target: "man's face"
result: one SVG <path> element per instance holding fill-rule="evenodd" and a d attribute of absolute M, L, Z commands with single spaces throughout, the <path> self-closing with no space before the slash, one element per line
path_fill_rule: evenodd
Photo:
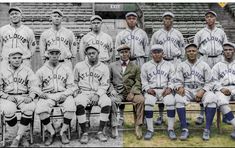
<path fill-rule="evenodd" d="M 59 51 L 51 51 L 48 53 L 49 59 L 49 61 L 53 63 L 55 63 L 59 61 L 60 53 Z"/>
<path fill-rule="evenodd" d="M 226 45 L 223 47 L 223 50 L 225 59 L 232 59 L 234 55 L 234 51 L 235 53 L 234 49 L 235 50 L 233 47 Z"/>
<path fill-rule="evenodd" d="M 151 52 L 153 60 L 157 63 L 161 61 L 163 57 L 163 50 L 154 50 Z"/>
<path fill-rule="evenodd" d="M 97 60 L 98 62 L 98 58 L 99 54 L 97 50 L 93 48 L 88 48 L 86 54 L 88 58 L 88 61 L 92 63 L 96 62 Z"/>
<path fill-rule="evenodd" d="M 98 19 L 93 19 L 95 20 L 91 21 L 91 27 L 93 31 L 97 32 L 101 30 L 102 23 L 103 22 Z"/>
<path fill-rule="evenodd" d="M 132 16 L 128 16 L 126 19 L 127 25 L 132 28 L 136 26 L 137 24 L 137 17 L 130 15 Z"/>
<path fill-rule="evenodd" d="M 14 54 L 9 56 L 9 61 L 10 65 L 11 65 L 16 68 L 17 68 L 22 64 L 23 58 L 22 60 L 22 55 L 20 53 L 16 53 Z"/>
<path fill-rule="evenodd" d="M 51 16 L 52 20 L 52 24 L 57 26 L 61 24 L 63 17 L 61 15 L 57 13 L 53 13 Z"/>
<path fill-rule="evenodd" d="M 205 17 L 206 22 L 208 26 L 214 25 L 216 21 L 216 17 L 211 13 L 208 13 Z"/>
<path fill-rule="evenodd" d="M 22 14 L 18 11 L 12 10 L 9 15 L 9 18 L 11 23 L 16 24 L 20 22 L 22 17 Z"/>
<path fill-rule="evenodd" d="M 163 25 L 167 28 L 171 27 L 173 24 L 173 18 L 172 17 L 167 15 L 168 16 L 164 16 L 163 21 Z"/>
<path fill-rule="evenodd" d="M 198 51 L 196 47 L 192 46 L 191 46 L 186 49 L 186 53 L 187 59 L 191 61 L 191 60 L 195 60 L 197 57 Z"/>
<path fill-rule="evenodd" d="M 120 51 L 119 50 L 120 55 L 120 59 L 123 61 L 125 61 L 129 60 L 130 54 L 130 50 L 128 49 L 124 49 Z"/>

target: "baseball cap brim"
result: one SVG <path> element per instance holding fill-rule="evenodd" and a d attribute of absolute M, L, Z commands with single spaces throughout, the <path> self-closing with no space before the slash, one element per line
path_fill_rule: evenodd
<path fill-rule="evenodd" d="M 210 13 L 214 15 L 216 18 L 217 16 L 217 14 L 213 11 L 209 10 L 211 11 L 207 11 L 205 14 L 205 16 Z"/>
<path fill-rule="evenodd" d="M 95 20 L 96 19 L 100 20 L 101 22 L 102 20 L 102 19 L 99 15 L 95 15 L 91 17 L 90 20 L 91 21 Z"/>
<path fill-rule="evenodd" d="M 196 44 L 192 43 L 188 44 L 185 46 L 185 50 L 186 49 L 192 46 L 196 48 L 198 48 Z"/>
<path fill-rule="evenodd" d="M 52 10 L 51 14 L 52 12 L 52 14 L 57 13 L 61 16 L 63 17 L 63 15 L 62 11 L 61 11 L 57 9 L 53 10 Z"/>
<path fill-rule="evenodd" d="M 17 11 L 21 13 L 22 13 L 21 9 L 18 7 L 12 7 L 8 10 L 8 14 L 12 13 L 10 12 L 13 11 Z"/>
<path fill-rule="evenodd" d="M 234 44 L 230 42 L 227 42 L 222 45 L 225 46 L 227 45 L 231 47 L 235 48 L 235 45 Z"/>
<path fill-rule="evenodd" d="M 166 16 L 171 16 L 173 19 L 175 17 L 173 13 L 169 12 L 165 12 L 162 16 L 162 18 Z"/>
<path fill-rule="evenodd" d="M 130 16 L 134 16 L 137 17 L 137 14 L 134 12 L 130 12 L 125 15 L 126 18 Z"/>
<path fill-rule="evenodd" d="M 88 49 L 94 49 L 98 51 L 99 52 L 98 48 L 92 45 L 90 45 L 85 48 L 85 52 L 87 52 Z"/>

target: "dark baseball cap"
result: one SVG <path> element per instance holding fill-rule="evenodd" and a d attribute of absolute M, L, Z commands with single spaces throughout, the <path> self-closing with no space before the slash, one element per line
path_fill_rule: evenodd
<path fill-rule="evenodd" d="M 53 9 L 51 13 L 54 14 L 52 13 L 57 13 L 61 16 L 63 17 L 63 12 L 62 11 L 58 9 L 54 9 L 54 11 Z"/>
<path fill-rule="evenodd" d="M 189 43 L 191 44 L 187 44 L 185 47 L 185 50 L 190 47 L 192 46 L 196 48 L 197 48 L 199 47 L 195 44 L 193 43 Z"/>
<path fill-rule="evenodd" d="M 205 16 L 210 13 L 214 15 L 216 18 L 217 16 L 217 15 L 214 11 L 210 10 L 208 10 L 205 14 Z"/>
<path fill-rule="evenodd" d="M 8 14 L 12 13 L 10 12 L 13 11 L 17 11 L 21 13 L 22 13 L 22 10 L 18 7 L 12 7 L 8 10 Z"/>
<path fill-rule="evenodd" d="M 85 48 L 85 52 L 87 52 L 87 50 L 92 48 L 93 49 L 94 49 L 99 52 L 99 49 L 97 45 L 96 44 L 94 45 L 95 44 L 91 44 L 89 45 Z"/>

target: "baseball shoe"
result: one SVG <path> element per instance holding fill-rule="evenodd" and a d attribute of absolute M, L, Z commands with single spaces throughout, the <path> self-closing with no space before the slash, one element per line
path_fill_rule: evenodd
<path fill-rule="evenodd" d="M 198 117 L 197 118 L 195 122 L 196 125 L 202 125 L 204 122 L 204 118 L 200 116 Z"/>
<path fill-rule="evenodd" d="M 180 138 L 181 141 L 184 141 L 188 139 L 189 135 L 189 134 L 188 130 L 184 129 L 185 130 L 182 130 Z"/>
<path fill-rule="evenodd" d="M 231 125 L 231 123 L 227 118 L 226 120 L 225 116 L 223 116 L 222 122 L 227 124 L 230 125 Z"/>
<path fill-rule="evenodd" d="M 101 131 L 100 130 L 97 134 L 97 138 L 100 140 L 98 141 L 105 142 L 107 141 L 107 137 L 105 137 L 104 133 Z"/>
<path fill-rule="evenodd" d="M 232 130 L 234 131 L 230 134 L 231 138 L 235 140 L 235 130 Z"/>
<path fill-rule="evenodd" d="M 142 139 L 142 127 L 139 125 L 138 124 L 135 128 L 135 133 L 138 140 Z"/>
<path fill-rule="evenodd" d="M 50 135 L 45 142 L 46 147 L 47 146 L 51 145 L 54 141 L 55 136 L 56 134 L 52 135 Z"/>
<path fill-rule="evenodd" d="M 162 117 L 158 117 L 156 121 L 154 122 L 156 126 L 157 125 L 162 125 L 163 121 Z"/>
<path fill-rule="evenodd" d="M 148 130 L 147 130 L 144 136 L 144 140 L 151 140 L 154 134 L 154 133 Z"/>
<path fill-rule="evenodd" d="M 64 132 L 61 136 L 60 134 L 60 137 L 62 144 L 69 144 L 70 142 L 65 133 Z"/>
<path fill-rule="evenodd" d="M 22 146 L 25 147 L 29 147 L 30 146 L 29 142 L 25 136 L 23 136 L 21 142 Z"/>
<path fill-rule="evenodd" d="M 178 139 L 177 138 L 175 133 L 174 130 L 168 130 L 168 135 L 169 139 L 174 140 Z"/>
<path fill-rule="evenodd" d="M 208 129 L 204 129 L 202 137 L 203 140 L 208 141 L 210 138 L 210 130 Z"/>
<path fill-rule="evenodd" d="M 111 137 L 115 139 L 117 136 L 118 138 L 118 130 L 117 126 L 113 127 L 112 128 Z"/>
<path fill-rule="evenodd" d="M 13 138 L 12 145 L 11 143 L 10 147 L 19 147 L 20 140 L 19 142 L 19 140 L 15 138 L 14 140 Z"/>
<path fill-rule="evenodd" d="M 87 144 L 89 140 L 88 135 L 88 133 L 83 133 L 81 138 L 80 141 L 81 144 Z"/>

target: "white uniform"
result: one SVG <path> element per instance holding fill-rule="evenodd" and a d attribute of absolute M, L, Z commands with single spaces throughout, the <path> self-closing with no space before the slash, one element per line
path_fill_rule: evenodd
<path fill-rule="evenodd" d="M 102 108 L 109 106 L 111 106 L 111 100 L 106 94 L 109 87 L 109 79 L 110 79 L 109 75 L 110 75 L 108 66 L 103 63 L 99 62 L 94 66 L 90 66 L 87 59 L 86 60 L 81 62 L 77 63 L 74 69 L 74 72 L 75 82 L 81 91 L 81 94 L 78 94 L 75 99 L 76 105 L 79 106 L 79 105 L 85 107 L 89 104 L 92 97 L 96 94 L 100 97 L 99 98 L 98 104 L 101 108 L 101 112 L 100 119 L 102 121 L 108 121 L 108 119 L 109 113 L 103 112 L 102 113 Z M 86 115 L 84 114 L 77 114 L 78 116 L 78 122 L 83 124 L 86 120 Z"/>
<path fill-rule="evenodd" d="M 45 60 L 47 56 L 48 58 L 48 54 L 47 50 L 51 47 L 49 46 L 58 46 L 61 51 L 61 53 L 60 60 L 64 60 L 65 64 L 70 67 L 72 68 L 71 58 L 72 58 L 76 57 L 77 49 L 77 43 L 74 35 L 72 31 L 64 27 L 60 27 L 62 28 L 58 30 L 60 31 L 57 31 L 52 28 L 45 30 L 42 34 L 40 38 L 40 49 L 41 57 Z"/>
<path fill-rule="evenodd" d="M 148 58 L 149 56 L 149 42 L 148 37 L 145 31 L 137 27 L 136 26 L 134 30 L 127 28 L 119 33 L 118 34 L 116 37 L 115 48 L 116 50 L 121 44 L 125 44 L 128 45 L 131 49 L 131 55 L 130 59 L 132 60 L 132 59 L 136 60 L 135 63 L 140 66 L 142 66 L 145 62 L 145 58 Z M 119 57 L 118 53 L 115 49 L 115 56 L 118 57 Z"/>
<path fill-rule="evenodd" d="M 24 25 L 22 25 L 18 28 L 16 29 L 9 24 L 0 28 L 0 53 L 2 57 L 5 62 L 8 60 L 8 56 L 10 49 L 15 48 L 19 48 L 22 50 L 23 54 L 24 63 L 28 66 L 30 67 L 30 59 L 33 55 L 36 49 L 36 45 L 35 36 L 32 30 L 28 27 Z"/>
<path fill-rule="evenodd" d="M 215 93 L 218 98 L 218 104 L 219 106 L 227 104 L 229 104 L 230 99 L 234 99 L 235 93 L 235 61 L 228 63 L 227 61 L 223 60 L 223 61 L 216 64 L 212 69 L 213 79 L 215 86 L 214 88 L 216 92 Z M 232 94 L 230 95 L 232 96 L 226 96 L 220 91 L 222 88 L 226 88 L 230 90 Z"/>
<path fill-rule="evenodd" d="M 100 52 L 99 55 L 99 60 L 103 62 L 108 62 L 113 60 L 113 42 L 111 36 L 101 31 L 98 35 L 92 32 L 87 33 L 85 36 L 84 35 L 80 41 L 79 50 L 80 57 L 80 61 L 83 61 L 85 58 L 85 52 L 84 54 L 85 48 L 89 45 L 93 45 L 97 46 Z"/>
<path fill-rule="evenodd" d="M 150 44 L 151 45 L 159 44 L 163 46 L 164 48 L 164 59 L 168 61 L 171 61 L 173 65 L 177 64 L 177 65 L 184 59 L 185 53 L 184 47 L 185 45 L 184 39 L 182 33 L 176 29 L 172 28 L 170 29 L 172 30 L 166 31 L 165 29 L 161 29 L 154 33 L 152 36 Z"/>
<path fill-rule="evenodd" d="M 9 65 L 2 67 L 1 71 L 0 72 L 0 90 L 1 104 L 0 109 L 4 112 L 6 119 L 6 120 L 10 120 L 14 118 L 16 116 L 12 116 L 16 113 L 18 107 L 23 112 L 23 116 L 27 118 L 32 117 L 32 114 L 35 109 L 35 102 L 31 102 L 27 104 L 25 102 L 24 104 L 24 99 L 30 95 L 28 94 L 34 93 L 32 94 L 37 94 L 39 93 L 39 89 L 37 86 L 37 80 L 33 71 L 28 67 L 24 65 L 21 65 L 17 70 L 13 70 Z M 14 103 L 11 101 L 7 100 L 7 98 L 10 94 L 10 96 L 12 95 L 16 98 L 17 102 L 18 103 Z"/>
<path fill-rule="evenodd" d="M 197 45 L 199 49 L 199 53 L 202 55 L 201 59 L 207 63 L 208 63 L 211 68 L 222 59 L 223 44 L 227 42 L 227 38 L 225 32 L 221 29 L 216 27 L 212 30 L 211 30 L 206 27 L 197 32 L 194 38 L 194 44 L 196 44 Z"/>
<path fill-rule="evenodd" d="M 193 101 L 195 100 L 195 96 L 198 90 L 203 89 L 206 91 L 202 99 L 202 102 L 205 108 L 208 104 L 217 103 L 217 99 L 211 91 L 212 87 L 212 76 L 211 69 L 208 64 L 207 64 L 201 60 L 197 60 L 195 64 L 192 64 L 187 61 L 189 60 L 186 60 L 178 65 L 176 72 L 175 79 L 174 77 L 175 85 L 176 90 L 180 87 L 184 87 L 185 89 L 185 96 L 183 97 L 178 94 L 175 95 L 176 101 L 176 108 L 178 104 L 179 105 L 186 105 L 190 102 L 188 101 Z"/>
<path fill-rule="evenodd" d="M 61 95 L 67 95 L 67 99 L 60 105 L 63 107 L 63 111 L 66 112 L 66 111 L 75 112 L 76 108 L 74 100 L 72 96 L 74 91 L 76 90 L 76 87 L 74 83 L 74 79 L 73 74 L 70 68 L 66 67 L 66 65 L 60 63 L 59 65 L 54 68 L 49 65 L 47 61 L 36 73 L 37 78 L 42 92 L 46 93 L 49 97 L 50 98 L 45 100 L 40 98 L 37 104 L 36 113 L 39 114 L 45 112 L 50 113 L 51 111 L 51 107 L 56 104 L 57 101 L 57 104 Z"/>
<path fill-rule="evenodd" d="M 174 85 L 172 82 L 173 75 L 175 70 L 174 69 L 174 65 L 169 62 L 163 60 L 159 63 L 157 63 L 152 60 L 143 65 L 141 71 L 141 77 L 142 89 L 145 93 L 144 98 L 145 96 L 145 104 L 147 104 L 153 106 L 154 106 L 155 102 L 158 101 L 163 101 L 165 105 L 170 106 L 174 106 L 175 104 L 175 99 L 173 95 L 171 94 L 164 97 L 164 98 L 161 96 L 163 91 L 168 87 L 172 89 L 173 90 L 174 89 Z M 156 90 L 156 97 L 146 93 L 149 88 Z"/>

